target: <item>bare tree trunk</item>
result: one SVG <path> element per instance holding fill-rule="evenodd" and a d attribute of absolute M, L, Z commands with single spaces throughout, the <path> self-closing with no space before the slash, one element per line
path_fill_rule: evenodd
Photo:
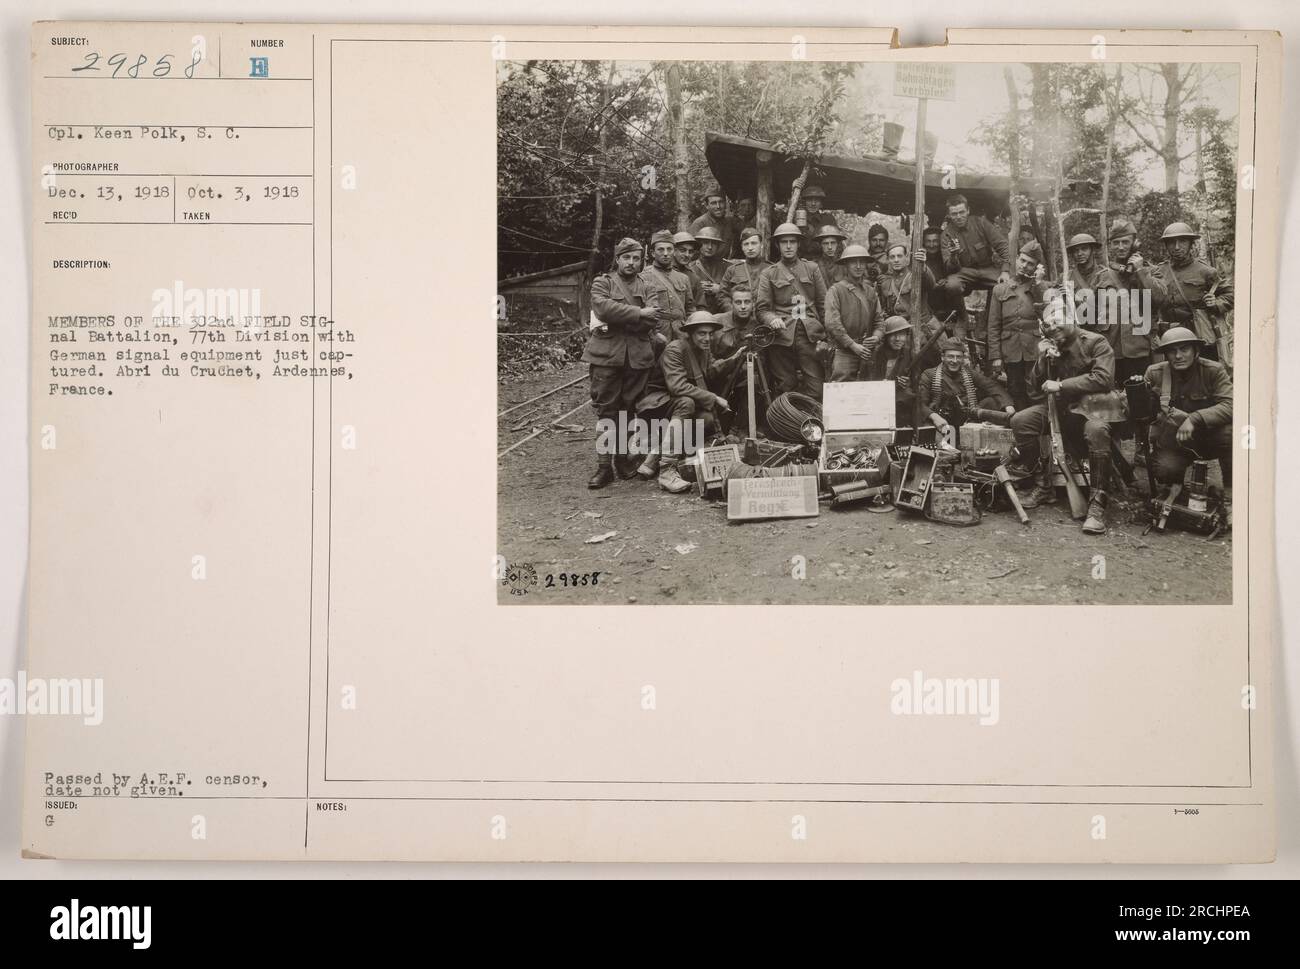
<path fill-rule="evenodd" d="M 786 221 L 794 223 L 796 208 L 811 170 L 812 160 L 806 160 L 799 175 L 792 184 L 792 192 L 786 214 Z"/>
<path fill-rule="evenodd" d="M 1053 170 L 1050 164 L 1051 152 L 1048 133 L 1053 130 L 1052 122 L 1059 108 L 1053 96 L 1050 83 L 1052 64 L 1029 64 L 1032 79 L 1031 102 L 1031 128 L 1033 133 L 1030 162 L 1030 175 L 1041 176 Z"/>
<path fill-rule="evenodd" d="M 1108 245 L 1108 218 L 1110 186 L 1113 162 L 1113 150 L 1121 89 L 1123 63 L 1119 63 L 1116 70 L 1114 93 L 1108 100 L 1108 113 L 1106 150 L 1103 174 L 1102 193 L 1100 209 L 1100 224 L 1101 234 L 1099 238 L 1103 247 Z"/>
<path fill-rule="evenodd" d="M 1166 85 L 1166 96 L 1163 112 L 1163 127 L 1160 153 L 1164 164 L 1166 190 L 1177 196 L 1179 186 L 1178 182 L 1179 168 L 1178 134 L 1183 82 L 1178 63 L 1160 64 L 1160 70 Z"/>
<path fill-rule="evenodd" d="M 603 226 L 603 187 L 605 175 L 608 125 L 604 123 L 603 115 L 609 109 L 616 63 L 611 60 L 602 91 L 600 113 L 602 117 L 598 135 L 598 172 L 594 196 L 594 223 L 591 247 L 588 263 L 588 280 L 594 279 L 599 270 L 600 248 L 600 239 Z M 580 320 L 584 325 L 587 320 Z"/>
<path fill-rule="evenodd" d="M 666 67 L 666 82 L 669 126 L 674 156 L 674 187 L 677 215 L 677 231 L 687 230 L 691 222 L 691 200 L 688 183 L 689 165 L 683 113 L 681 63 L 673 62 Z"/>
<path fill-rule="evenodd" d="M 762 237 L 765 247 L 764 252 L 768 251 L 766 247 L 770 245 L 772 226 L 773 187 L 772 182 L 772 152 L 760 151 L 756 153 L 757 167 L 756 204 L 756 220 L 755 225 Z"/>
<path fill-rule="evenodd" d="M 1019 97 L 1011 67 L 1004 66 L 1003 73 L 1008 99 L 1008 121 L 1011 134 L 1008 150 L 1010 182 L 1009 205 L 1009 259 L 1014 267 L 1019 250 L 1020 222 L 1020 152 Z M 995 348 L 990 347 L 989 352 L 992 359 L 996 352 Z"/>

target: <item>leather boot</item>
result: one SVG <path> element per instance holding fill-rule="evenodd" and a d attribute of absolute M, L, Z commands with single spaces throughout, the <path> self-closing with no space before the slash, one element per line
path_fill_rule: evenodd
<path fill-rule="evenodd" d="M 1106 490 L 1111 470 L 1111 458 L 1108 452 L 1094 451 L 1090 453 L 1089 464 L 1091 486 L 1091 494 L 1086 518 L 1082 526 L 1082 531 L 1086 534 L 1101 535 L 1106 534 L 1107 528 L 1106 520 L 1107 494 Z"/>
<path fill-rule="evenodd" d="M 1037 472 L 1040 462 L 1040 449 L 1038 444 L 1035 442 L 1016 446 L 1017 456 L 1012 460 L 1003 463 L 1010 477 L 1014 480 L 1020 480 L 1034 476 Z"/>
<path fill-rule="evenodd" d="M 617 454 L 614 459 L 614 467 L 617 475 L 620 479 L 627 480 L 631 479 L 637 475 L 639 462 L 635 456 L 631 455 Z"/>
<path fill-rule="evenodd" d="M 678 470 L 678 459 L 674 458 L 670 459 L 665 458 L 661 462 L 661 468 L 658 478 L 659 487 L 670 493 L 680 494 L 690 490 L 690 484 L 682 478 Z"/>
<path fill-rule="evenodd" d="M 595 473 L 589 479 L 586 486 L 590 489 L 600 489 L 615 481 L 615 474 L 612 464 L 611 455 L 598 454 Z"/>
<path fill-rule="evenodd" d="M 652 452 L 646 456 L 644 460 L 637 469 L 636 474 L 640 477 L 648 481 L 654 479 L 658 473 L 660 462 L 660 454 Z"/>
<path fill-rule="evenodd" d="M 1029 509 L 1035 508 L 1045 504 L 1053 504 L 1057 501 L 1057 497 L 1055 488 L 1038 483 L 1027 493 L 1018 494 L 1022 507 Z"/>

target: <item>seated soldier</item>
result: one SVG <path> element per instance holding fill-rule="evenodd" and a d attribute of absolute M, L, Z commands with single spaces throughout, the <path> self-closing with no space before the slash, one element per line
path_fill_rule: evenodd
<path fill-rule="evenodd" d="M 1066 450 L 1087 448 L 1093 485 L 1087 516 L 1081 529 L 1088 534 L 1106 534 L 1106 489 L 1111 467 L 1111 427 L 1106 421 L 1082 416 L 1069 410 L 1069 404 L 1090 393 L 1103 393 L 1114 389 L 1114 353 L 1106 336 L 1081 329 L 1074 322 L 1073 306 L 1059 289 L 1047 292 L 1041 327 L 1045 338 L 1039 343 L 1037 359 L 1028 378 L 1029 397 L 1036 402 L 1014 414 L 1011 424 L 1019 457 L 1005 466 L 1013 478 L 1026 478 L 1035 474 L 1039 465 L 1041 436 L 1049 432 L 1048 394 L 1056 395 L 1059 422 Z M 1020 500 L 1026 509 L 1055 501 L 1055 489 L 1038 485 Z"/>
<path fill-rule="evenodd" d="M 712 355 L 712 339 L 719 326 L 714 316 L 706 311 L 696 311 L 682 326 L 684 335 L 670 343 L 663 352 L 661 364 L 667 392 L 671 395 L 670 422 L 661 444 L 661 455 L 658 482 L 663 489 L 672 493 L 682 493 L 691 487 L 680 475 L 678 465 L 685 452 L 684 421 L 694 418 L 706 438 L 718 430 L 717 413 L 730 411 L 729 401 L 709 389 L 709 382 L 722 379 L 740 360 L 744 352 L 743 347 L 724 359 L 715 360 Z"/>
<path fill-rule="evenodd" d="M 1150 365 L 1145 374 L 1146 383 L 1158 400 L 1156 415 L 1151 427 L 1152 469 L 1155 480 L 1164 485 L 1182 484 L 1188 466 L 1195 457 L 1218 460 L 1223 478 L 1225 505 L 1230 507 L 1232 480 L 1233 424 L 1232 420 L 1233 386 L 1226 367 L 1222 363 L 1201 357 L 1203 341 L 1193 330 L 1183 327 L 1172 327 L 1165 333 L 1158 346 L 1167 361 Z"/>
<path fill-rule="evenodd" d="M 909 374 L 914 359 L 911 343 L 911 325 L 904 317 L 892 316 L 885 320 L 883 330 L 883 344 L 873 352 L 862 376 L 869 380 L 893 380 L 895 384 L 896 406 L 896 427 L 912 426 L 915 395 L 911 385 Z"/>
<path fill-rule="evenodd" d="M 964 341 L 954 336 L 940 340 L 942 364 L 927 370 L 921 375 L 917 389 L 920 395 L 923 413 L 935 426 L 941 435 L 947 436 L 949 426 L 957 428 L 967 421 L 984 421 L 1006 426 L 1016 409 L 1006 391 L 998 382 L 967 365 Z"/>

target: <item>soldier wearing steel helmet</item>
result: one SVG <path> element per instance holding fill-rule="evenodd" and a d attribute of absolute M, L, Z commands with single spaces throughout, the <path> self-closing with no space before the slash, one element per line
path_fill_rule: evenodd
<path fill-rule="evenodd" d="M 765 269 L 760 278 L 756 302 L 759 320 L 777 331 L 776 341 L 768 353 L 774 380 L 781 391 L 797 390 L 817 400 L 821 400 L 824 371 L 817 345 L 827 337 L 822 322 L 826 296 L 825 282 L 816 264 L 798 256 L 803 234 L 794 223 L 782 223 L 772 235 L 781 255 L 781 261 Z"/>
<path fill-rule="evenodd" d="M 909 374 L 914 360 L 910 322 L 901 316 L 890 316 L 884 322 L 882 330 L 882 341 L 878 349 L 874 350 L 866 366 L 862 379 L 877 381 L 882 380 L 892 380 L 895 385 L 896 411 L 896 426 L 912 426 L 915 390 L 911 385 Z"/>
<path fill-rule="evenodd" d="M 723 239 L 716 228 L 706 225 L 693 234 L 700 250 L 698 257 L 691 263 L 689 270 L 702 295 L 701 307 L 715 314 L 726 310 L 726 292 L 723 278 L 729 265 L 728 261 L 720 255 Z"/>
<path fill-rule="evenodd" d="M 813 261 L 822 253 L 820 241 L 817 237 L 820 231 L 830 225 L 838 228 L 835 218 L 828 212 L 824 211 L 826 192 L 819 184 L 807 184 L 801 194 L 800 203 L 803 207 L 806 215 L 806 223 L 803 230 L 800 248 L 800 256 Z"/>
<path fill-rule="evenodd" d="M 822 274 L 828 288 L 845 276 L 845 269 L 838 263 L 848 236 L 837 225 L 829 224 L 820 228 L 814 238 L 820 244 L 820 250 L 814 260 Z"/>
<path fill-rule="evenodd" d="M 1223 316 L 1233 308 L 1234 296 L 1231 281 L 1221 276 L 1217 269 L 1195 256 L 1195 241 L 1201 237 L 1186 222 L 1174 222 L 1161 234 L 1168 258 L 1154 270 L 1167 288 L 1168 296 L 1159 319 L 1168 326 L 1183 326 L 1193 330 L 1202 341 L 1201 357 L 1216 360 L 1220 358 L 1215 327 L 1223 327 Z"/>
<path fill-rule="evenodd" d="M 1119 306 L 1118 296 L 1120 288 L 1118 279 L 1102 257 L 1102 247 L 1090 233 L 1077 233 L 1066 244 L 1066 254 L 1072 266 L 1066 280 L 1073 293 L 1077 320 L 1084 329 L 1101 334 L 1106 337 L 1113 350 L 1116 344 L 1115 329 L 1119 321 L 1111 311 Z M 1105 290 L 1115 291 L 1108 295 Z"/>
<path fill-rule="evenodd" d="M 720 327 L 714 315 L 698 309 L 682 324 L 683 334 L 664 349 L 660 363 L 668 393 L 671 397 L 669 432 L 661 445 L 658 481 L 661 488 L 672 493 L 682 493 L 690 487 L 680 475 L 678 464 L 687 451 L 685 436 L 685 421 L 694 419 L 706 438 L 718 430 L 718 414 L 731 411 L 729 402 L 712 388 L 738 364 L 744 351 L 743 346 L 724 359 L 715 359 L 712 350 L 713 336 Z M 693 438 L 691 451 L 702 442 Z"/>
<path fill-rule="evenodd" d="M 1221 363 L 1204 357 L 1202 339 L 1188 327 L 1171 327 L 1160 339 L 1157 349 L 1166 359 L 1146 369 L 1145 381 L 1156 402 L 1155 417 L 1151 426 L 1152 469 L 1155 479 L 1162 484 L 1182 483 L 1187 467 L 1196 456 L 1219 461 L 1225 488 L 1225 499 L 1230 502 L 1232 481 L 1233 431 L 1233 385 L 1227 368 Z"/>
<path fill-rule="evenodd" d="M 833 382 L 863 379 L 861 375 L 875 348 L 883 338 L 883 319 L 878 296 L 868 277 L 869 265 L 873 260 L 868 250 L 860 245 L 849 245 L 838 258 L 842 277 L 827 289 L 825 327 L 829 341 L 834 348 L 831 377 Z"/>
<path fill-rule="evenodd" d="M 1112 345 L 1116 354 L 1116 383 L 1121 386 L 1130 376 L 1143 374 L 1151 362 L 1152 342 L 1156 335 L 1156 322 L 1168 296 L 1166 286 L 1137 249 L 1137 230 L 1132 222 L 1121 218 L 1111 224 L 1108 235 L 1109 266 L 1119 282 L 1121 291 L 1127 295 L 1128 313 L 1113 334 Z"/>

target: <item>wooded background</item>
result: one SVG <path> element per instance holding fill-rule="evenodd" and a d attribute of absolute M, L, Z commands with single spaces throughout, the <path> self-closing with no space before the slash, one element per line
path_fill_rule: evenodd
<path fill-rule="evenodd" d="M 498 254 L 500 279 L 587 260 L 595 272 L 606 268 L 616 240 L 629 234 L 644 242 L 655 228 L 682 229 L 704 209 L 700 193 L 714 180 L 703 153 L 706 130 L 766 141 L 790 157 L 813 161 L 823 153 L 862 158 L 880 151 L 884 121 L 913 126 L 910 114 L 900 113 L 889 87 L 890 68 L 880 65 L 798 62 L 666 62 L 530 61 L 499 64 L 498 107 Z M 1149 259 L 1164 258 L 1158 239 L 1167 223 L 1182 219 L 1203 231 L 1205 254 L 1230 275 L 1237 192 L 1236 68 L 1211 64 L 1116 64 L 1115 63 L 983 65 L 1003 75 L 1001 96 L 970 100 L 964 142 L 940 144 L 936 163 L 941 166 L 968 144 L 990 159 L 980 173 L 1061 178 L 1065 233 L 1088 232 L 1101 238 L 1101 219 L 1128 218 L 1138 226 L 1141 246 Z M 909 161 L 911 136 L 903 139 L 902 160 Z"/>

